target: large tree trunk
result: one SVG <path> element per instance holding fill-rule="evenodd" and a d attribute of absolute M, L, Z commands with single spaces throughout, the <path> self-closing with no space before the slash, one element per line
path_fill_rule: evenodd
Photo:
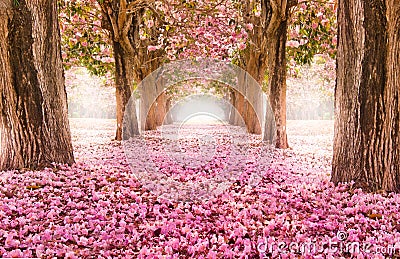
<path fill-rule="evenodd" d="M 0 5 L 0 94 L 1 98 L 0 107 L 0 170 L 25 167 L 36 168 L 48 165 L 52 162 L 72 164 L 74 162 L 67 111 L 67 102 L 61 57 L 60 40 L 56 2 L 51 0 L 34 0 L 28 1 L 20 0 L 18 6 L 14 6 L 14 1 L 8 0 L 1 0 Z"/>
<path fill-rule="evenodd" d="M 238 112 L 237 116 L 238 115 L 242 116 L 241 120 L 236 119 L 235 122 L 238 123 L 243 119 L 245 123 L 249 133 L 258 134 L 262 133 L 261 127 L 261 122 L 259 121 L 255 110 L 262 110 L 261 102 L 254 101 L 256 99 L 262 100 L 261 96 L 256 97 L 254 91 L 253 87 L 249 87 L 252 81 L 248 78 L 249 74 L 261 87 L 264 77 L 265 69 L 265 65 L 263 61 L 265 55 L 258 50 L 256 46 L 251 45 L 246 53 L 245 61 L 243 62 L 242 67 L 248 74 L 242 73 L 239 76 L 239 86 L 243 92 L 246 96 L 246 98 L 240 93 L 234 90 L 235 96 L 235 101 L 234 105 Z M 247 99 L 254 99 L 252 104 L 250 104 Z"/>
<path fill-rule="evenodd" d="M 116 101 L 117 121 L 116 140 L 122 140 L 123 122 L 124 116 L 130 116 L 130 123 L 129 127 L 125 127 L 125 130 L 129 130 L 129 134 L 127 131 L 125 136 L 139 135 L 139 130 L 137 120 L 137 116 L 136 111 L 135 102 L 131 102 L 131 106 L 129 110 L 129 115 L 125 114 L 126 106 L 131 96 L 133 87 L 134 80 L 133 69 L 134 69 L 132 60 L 125 52 L 120 43 L 114 41 L 113 46 L 115 62 L 115 67 L 116 71 L 115 75 L 116 89 Z"/>
<path fill-rule="evenodd" d="M 269 39 L 270 43 L 268 47 L 268 72 L 269 98 L 272 110 L 274 114 L 276 133 L 275 147 L 285 149 L 289 147 L 287 138 L 286 125 L 286 52 L 287 26 L 287 19 L 281 20 L 275 34 L 271 35 Z M 265 132 L 265 139 L 267 139 L 266 134 L 269 134 L 267 128 L 272 128 L 271 121 L 266 119 Z M 266 116 L 268 119 L 268 114 Z"/>
<path fill-rule="evenodd" d="M 335 97 L 335 131 L 332 182 L 355 182 L 356 187 L 361 187 L 368 191 L 384 190 L 389 191 L 400 191 L 400 163 L 399 114 L 399 72 L 400 28 L 400 2 L 393 0 L 375 0 L 371 1 L 359 0 L 352 2 L 340 0 L 338 12 L 339 36 L 337 64 L 337 79 Z"/>
<path fill-rule="evenodd" d="M 149 111 L 146 117 L 144 117 L 145 121 L 146 119 L 145 130 L 156 130 L 158 125 L 157 124 L 157 116 L 156 112 L 157 108 L 156 106 L 157 104 L 155 101 L 150 107 Z"/>
<path fill-rule="evenodd" d="M 400 1 L 396 0 L 387 0 L 387 13 L 388 51 L 386 73 L 387 71 L 386 79 L 387 77 L 386 88 L 384 97 L 386 118 L 385 117 L 384 128 L 383 141 L 387 141 L 387 149 L 386 166 L 383 178 L 383 189 L 400 191 L 400 109 Z"/>

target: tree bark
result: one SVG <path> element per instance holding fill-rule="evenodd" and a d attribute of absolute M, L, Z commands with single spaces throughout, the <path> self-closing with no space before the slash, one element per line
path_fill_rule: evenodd
<path fill-rule="evenodd" d="M 296 0 L 266 0 L 261 2 L 261 13 L 259 17 L 255 16 L 253 11 L 255 2 L 251 1 L 246 1 L 244 5 L 243 12 L 246 23 L 252 23 L 255 27 L 249 34 L 250 44 L 241 56 L 240 64 L 261 86 L 263 82 L 266 72 L 268 72 L 269 92 L 269 101 L 273 111 L 273 117 L 266 113 L 263 140 L 271 141 L 274 135 L 276 139 L 275 144 L 277 148 L 288 148 L 286 129 L 286 53 L 287 21 L 289 16 L 290 10 L 297 2 Z M 271 134 L 272 128 L 275 128 L 275 134 Z"/>
<path fill-rule="evenodd" d="M 339 35 L 337 62 L 337 79 L 335 93 L 335 131 L 332 179 L 334 183 L 355 181 L 355 187 L 360 187 L 368 191 L 384 190 L 389 191 L 400 191 L 400 151 L 399 128 L 399 72 L 400 28 L 399 24 L 400 10 L 400 5 L 398 1 L 390 0 L 385 1 L 381 0 L 358 0 L 351 2 L 340 0 L 338 14 Z"/>
<path fill-rule="evenodd" d="M 166 106 L 166 116 L 164 121 L 163 124 L 168 125 L 168 124 L 172 124 L 173 122 L 172 111 L 171 113 L 172 105 L 172 99 L 171 97 L 167 97 Z"/>
<path fill-rule="evenodd" d="M 229 116 L 229 124 L 237 126 L 246 127 L 246 125 L 244 121 L 244 108 L 245 106 L 244 101 L 245 103 L 244 97 L 241 93 L 234 89 L 230 89 L 230 101 L 232 106 L 231 109 Z"/>
<path fill-rule="evenodd" d="M 236 98 L 235 91 L 233 89 L 229 89 L 229 93 L 230 95 L 229 100 L 231 104 L 229 116 L 229 124 L 234 125 L 235 125 L 235 120 L 236 108 L 235 110 L 236 104 Z"/>
<path fill-rule="evenodd" d="M 61 57 L 60 37 L 58 23 L 57 2 L 49 0 L 33 0 L 29 1 L 21 0 L 17 6 L 10 0 L 1 0 L 0 5 L 0 92 L 1 99 L 0 108 L 0 170 L 13 169 L 27 167 L 32 169 L 48 166 L 51 162 L 73 164 L 74 160 L 67 111 L 67 101 Z"/>
<path fill-rule="evenodd" d="M 163 123 L 165 119 L 167 112 L 167 96 L 165 92 L 162 92 L 158 97 L 156 102 L 157 102 L 156 117 L 156 122 L 157 126 L 161 126 Z"/>
<path fill-rule="evenodd" d="M 120 43 L 113 41 L 113 47 L 115 62 L 115 71 L 116 93 L 116 100 L 117 124 L 116 135 L 115 139 L 119 141 L 122 140 L 123 129 L 129 131 L 124 134 L 124 139 L 130 136 L 139 135 L 139 130 L 137 120 L 136 107 L 135 102 L 131 102 L 129 112 L 125 114 L 127 104 L 131 96 L 134 82 L 133 69 L 134 71 L 133 63 L 129 55 L 126 55 L 124 50 Z M 124 116 L 129 116 L 129 126 L 123 123 L 124 119 Z"/>
<path fill-rule="evenodd" d="M 262 134 L 261 125 L 261 121 L 258 119 L 256 111 L 262 111 L 262 102 L 259 100 L 262 100 L 262 96 L 258 96 L 259 93 L 262 93 L 262 91 L 257 92 L 258 89 L 254 89 L 254 86 L 251 86 L 253 81 L 249 78 L 249 74 L 245 73 L 244 78 L 243 84 L 245 85 L 245 92 L 246 98 L 243 98 L 243 116 L 248 132 L 254 134 Z M 242 78 L 240 76 L 239 80 Z M 252 100 L 251 102 L 248 100 Z"/>
<path fill-rule="evenodd" d="M 236 107 L 235 105 L 236 110 L 234 118 L 234 125 L 241 126 L 245 126 L 247 125 L 243 125 L 244 119 L 244 96 L 240 93 L 238 91 L 234 90 L 235 97 L 235 101 Z"/>
<path fill-rule="evenodd" d="M 157 126 L 157 116 L 156 112 L 157 110 L 156 106 L 157 104 L 155 101 L 151 106 L 147 115 L 146 120 L 145 130 L 156 130 Z"/>
<path fill-rule="evenodd" d="M 117 123 L 116 140 L 122 140 L 122 130 L 125 110 L 132 92 L 133 82 L 138 84 L 160 65 L 161 59 L 164 55 L 165 51 L 161 49 L 156 51 L 149 52 L 146 47 L 155 43 L 156 39 L 140 40 L 140 28 L 143 24 L 143 18 L 149 5 L 154 4 L 153 2 L 137 2 L 137 6 L 133 5 L 132 10 L 128 10 L 128 5 L 135 3 L 134 1 L 118 0 L 110 1 L 98 1 L 102 11 L 103 17 L 102 27 L 110 32 L 110 36 L 112 43 L 113 41 L 116 66 L 116 91 L 117 113 Z M 132 112 L 129 124 L 129 133 L 123 137 L 137 135 L 140 133 L 137 118 L 133 117 L 137 114 Z M 129 110 L 136 111 L 135 102 L 130 102 Z M 157 23 L 154 27 L 155 33 L 158 31 Z"/>
<path fill-rule="evenodd" d="M 167 95 L 165 91 L 164 90 L 165 85 L 165 81 L 166 80 L 161 77 L 157 78 L 155 82 L 156 86 L 156 91 L 162 91 L 157 97 L 155 101 L 152 103 L 146 119 L 146 125 L 145 130 L 156 130 L 158 126 L 160 126 L 163 124 L 165 117 L 167 113 Z M 149 102 L 154 100 L 147 100 Z"/>
<path fill-rule="evenodd" d="M 270 94 L 269 97 L 272 110 L 274 115 L 276 131 L 275 147 L 285 149 L 289 147 L 287 138 L 286 125 L 286 71 L 286 50 L 287 28 L 287 20 L 284 19 L 279 22 L 279 26 L 274 34 L 269 37 L 270 44 L 267 46 L 269 55 L 268 60 L 268 82 Z M 264 125 L 266 129 L 272 127 L 271 122 L 273 120 L 265 120 L 268 125 Z M 267 130 L 264 131 L 267 135 Z"/>

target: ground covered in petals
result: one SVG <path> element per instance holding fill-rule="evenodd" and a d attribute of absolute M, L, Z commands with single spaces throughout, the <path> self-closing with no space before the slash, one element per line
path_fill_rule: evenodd
<path fill-rule="evenodd" d="M 400 194 L 367 194 L 348 185 L 335 186 L 329 182 L 332 151 L 333 123 L 329 121 L 289 121 L 288 130 L 291 150 L 275 150 L 254 136 L 244 135 L 240 128 L 228 126 L 205 127 L 198 133 L 194 127 L 179 129 L 169 126 L 145 134 L 144 138 L 132 139 L 123 143 L 113 141 L 114 121 L 73 119 L 71 124 L 76 162 L 73 166 L 58 165 L 38 171 L 25 170 L 0 172 L 0 257 L 85 258 L 280 258 L 371 258 L 400 257 Z"/>

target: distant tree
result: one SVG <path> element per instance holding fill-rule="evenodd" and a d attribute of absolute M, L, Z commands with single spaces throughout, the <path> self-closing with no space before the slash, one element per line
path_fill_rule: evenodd
<path fill-rule="evenodd" d="M 297 4 L 298 0 L 283 0 L 253 1 L 247 0 L 240 3 L 240 16 L 248 31 L 248 39 L 247 46 L 244 46 L 238 57 L 238 65 L 248 72 L 261 86 L 267 73 L 268 77 L 268 84 L 269 99 L 274 115 L 276 127 L 276 147 L 281 148 L 287 148 L 288 144 L 286 130 L 286 69 L 287 62 L 286 51 L 286 44 L 288 32 L 288 25 L 292 8 Z M 247 116 L 243 116 L 247 124 L 252 123 L 248 120 L 256 120 L 255 114 L 251 114 L 251 111 L 242 96 L 235 94 L 235 100 L 240 103 L 244 103 L 245 108 L 243 112 Z M 272 136 L 268 134 L 272 131 L 266 129 L 271 128 L 272 118 L 267 112 L 264 140 L 271 140 Z M 261 133 L 261 126 L 254 128 L 253 133 Z"/>
<path fill-rule="evenodd" d="M 338 15 L 338 21 L 339 33 L 338 38 L 336 98 L 335 106 L 336 110 L 332 181 L 336 183 L 354 181 L 355 185 L 369 191 L 400 191 L 400 63 L 400 2 L 396 0 L 357 0 L 351 1 L 339 0 Z"/>
<path fill-rule="evenodd" d="M 74 161 L 67 112 L 67 102 L 61 57 L 60 42 L 56 1 L 48 0 L 33 0 L 29 1 L 23 0 L 16 1 L 2 0 L 0 4 L 0 92 L 1 99 L 0 106 L 0 170 L 26 167 L 35 168 L 47 165 L 52 162 L 72 164 Z"/>
<path fill-rule="evenodd" d="M 138 83 L 161 65 L 164 61 L 203 56 L 209 56 L 217 58 L 227 58 L 228 50 L 236 47 L 239 38 L 232 35 L 236 28 L 229 24 L 231 9 L 225 7 L 228 3 L 224 1 L 179 1 L 175 0 L 153 1 L 135 1 L 87 0 L 81 1 L 63 0 L 59 2 L 62 7 L 60 14 L 63 37 L 63 55 L 65 64 L 67 68 L 74 65 L 82 65 L 88 68 L 94 74 L 103 75 L 108 71 L 113 71 L 115 77 L 117 108 L 117 128 L 116 139 L 122 139 L 122 118 L 125 110 L 125 106 L 132 92 L 133 82 Z M 154 129 L 160 124 L 161 120 L 166 111 L 165 107 L 169 99 L 163 91 L 150 110 L 145 125 L 145 129 Z M 139 133 L 136 127 L 133 133 Z"/>

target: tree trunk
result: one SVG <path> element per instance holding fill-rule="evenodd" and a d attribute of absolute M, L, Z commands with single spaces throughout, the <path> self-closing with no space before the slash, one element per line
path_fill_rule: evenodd
<path fill-rule="evenodd" d="M 266 70 L 268 70 L 269 80 L 269 101 L 273 111 L 274 117 L 267 113 L 265 117 L 264 133 L 263 140 L 272 141 L 272 137 L 276 135 L 276 147 L 281 148 L 288 148 L 286 129 L 286 55 L 287 20 L 289 16 L 290 10 L 298 1 L 294 0 L 281 1 L 271 0 L 261 1 L 261 13 L 258 17 L 254 15 L 254 1 L 244 1 L 243 15 L 245 22 L 254 24 L 254 29 L 249 33 L 250 43 L 246 50 L 243 53 L 241 62 L 244 69 L 250 73 L 257 81 L 261 86 L 264 79 Z M 271 130 L 275 128 L 276 130 L 275 134 L 271 134 Z"/>
<path fill-rule="evenodd" d="M 337 78 L 335 96 L 335 131 L 332 179 L 333 183 L 354 181 L 356 186 L 363 188 L 367 191 L 385 190 L 390 191 L 400 191 L 400 177 L 399 102 L 399 72 L 400 28 L 399 24 L 400 10 L 399 1 L 391 0 L 384 1 L 380 0 L 357 0 L 353 2 L 340 0 L 338 13 L 339 36 L 337 62 Z"/>
<path fill-rule="evenodd" d="M 271 43 L 268 47 L 269 58 L 268 59 L 268 68 L 269 94 L 270 92 L 269 98 L 272 110 L 274 114 L 276 133 L 275 147 L 285 149 L 289 147 L 287 138 L 286 125 L 286 52 L 287 26 L 287 19 L 280 21 L 279 26 L 276 31 L 275 35 L 270 35 L 269 39 Z M 266 129 L 272 127 L 273 120 L 266 120 L 267 125 L 265 127 Z M 269 132 L 265 129 L 265 133 Z"/>
<path fill-rule="evenodd" d="M 143 17 L 150 6 L 155 3 L 149 1 L 137 2 L 133 7 L 133 12 L 128 10 L 127 5 L 134 4 L 134 1 L 111 0 L 113 1 L 98 1 L 103 16 L 102 27 L 110 32 L 111 40 L 113 41 L 116 66 L 116 88 L 117 110 L 117 125 L 116 140 L 122 140 L 122 127 L 124 119 L 123 116 L 131 94 L 134 80 L 138 85 L 147 76 L 158 67 L 161 61 L 161 57 L 165 54 L 165 50 L 162 49 L 150 52 L 146 49 L 148 45 L 154 45 L 157 39 L 152 39 L 142 40 L 140 37 L 140 29 L 144 22 Z M 124 134 L 124 138 L 129 136 L 138 135 L 140 131 L 136 114 L 136 102 L 130 102 L 129 106 L 131 118 L 129 118 L 130 124 L 125 130 L 129 129 L 130 133 Z M 156 23 L 153 29 L 157 34 L 159 21 L 156 18 Z M 140 125 L 141 130 L 143 125 Z"/>
<path fill-rule="evenodd" d="M 74 162 L 67 110 L 67 101 L 61 56 L 60 40 L 56 1 L 46 0 L 34 0 L 28 1 L 20 0 L 18 6 L 14 6 L 13 1 L 3 1 L 0 4 L 0 94 L 1 98 L 0 107 L 0 170 L 28 167 L 33 168 L 48 166 L 51 162 L 72 164 Z"/>
<path fill-rule="evenodd" d="M 152 104 L 149 111 L 148 116 L 146 120 L 146 130 L 156 130 L 157 127 L 162 125 L 166 115 L 167 111 L 167 95 L 164 90 L 165 85 L 166 83 L 164 78 L 162 77 L 157 77 L 157 79 L 155 79 L 156 89 L 157 93 L 161 92 L 160 93 Z M 153 100 L 148 100 L 151 101 Z"/>
<path fill-rule="evenodd" d="M 156 116 L 156 122 L 157 126 L 161 126 L 163 123 L 165 119 L 167 112 L 167 96 L 165 92 L 162 92 L 158 97 L 156 103 L 157 101 L 157 108 L 155 112 Z"/>
<path fill-rule="evenodd" d="M 235 110 L 236 104 L 236 98 L 235 91 L 233 89 L 229 89 L 230 98 L 229 99 L 231 104 L 229 116 L 229 124 L 234 125 L 235 125 L 235 118 L 236 108 Z"/>
<path fill-rule="evenodd" d="M 147 117 L 145 117 L 146 121 L 145 130 L 156 130 L 157 128 L 156 110 L 156 107 L 155 107 L 157 104 L 155 101 L 151 106 L 147 115 Z"/>
<path fill-rule="evenodd" d="M 235 98 L 235 108 L 236 110 L 234 118 L 234 125 L 241 126 L 245 126 L 247 125 L 243 125 L 244 119 L 244 96 L 240 93 L 238 91 L 234 90 Z"/>
<path fill-rule="evenodd" d="M 172 102 L 172 98 L 170 97 L 168 97 L 166 103 L 166 116 L 164 121 L 163 124 L 172 124 L 173 122 L 172 114 L 171 110 L 172 108 L 171 104 Z"/>
<path fill-rule="evenodd" d="M 124 50 L 119 42 L 113 42 L 113 47 L 115 62 L 115 67 L 116 71 L 115 75 L 116 89 L 116 103 L 117 121 L 116 140 L 122 140 L 124 114 L 129 117 L 129 127 L 125 126 L 125 130 L 129 130 L 125 136 L 130 136 L 139 135 L 139 130 L 137 120 L 136 107 L 135 102 L 130 102 L 129 114 L 125 114 L 126 106 L 131 96 L 133 87 L 134 80 L 133 69 L 134 69 L 133 64 L 129 56 L 125 54 Z"/>
<path fill-rule="evenodd" d="M 262 100 L 261 91 L 257 92 L 251 84 L 255 81 L 253 81 L 249 78 L 249 74 L 245 73 L 244 76 L 244 81 L 246 97 L 243 103 L 244 107 L 243 108 L 243 116 L 248 132 L 254 134 L 262 134 L 261 126 L 261 122 L 257 116 L 256 110 L 262 111 L 262 108 L 260 100 Z M 249 100 L 253 100 L 250 104 Z"/>

